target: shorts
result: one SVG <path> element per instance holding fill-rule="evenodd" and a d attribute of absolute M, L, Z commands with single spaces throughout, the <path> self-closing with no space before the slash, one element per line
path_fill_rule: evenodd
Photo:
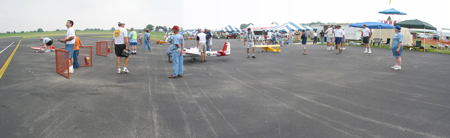
<path fill-rule="evenodd" d="M 66 44 L 65 46 L 65 50 L 68 51 L 69 55 L 69 58 L 73 58 L 73 54 L 75 45 L 73 44 Z"/>
<path fill-rule="evenodd" d="M 198 50 L 200 52 L 206 52 L 206 42 L 201 42 L 203 43 L 199 43 Z"/>
<path fill-rule="evenodd" d="M 336 44 L 341 44 L 343 38 L 341 37 L 337 37 L 335 38 L 336 40 Z"/>
<path fill-rule="evenodd" d="M 47 46 L 51 46 L 53 44 L 53 40 L 49 40 L 46 44 Z"/>
<path fill-rule="evenodd" d="M 136 46 L 137 44 L 137 42 L 130 42 L 130 46 Z"/>
<path fill-rule="evenodd" d="M 122 56 L 122 53 L 125 48 L 126 50 L 126 45 L 124 44 L 115 44 L 115 48 L 114 46 L 115 50 L 115 53 L 117 57 L 124 57 L 126 56 Z"/>
<path fill-rule="evenodd" d="M 335 38 L 333 37 L 328 37 L 327 40 L 327 42 L 334 42 Z"/>
<path fill-rule="evenodd" d="M 364 44 L 368 44 L 369 42 L 369 37 L 363 37 L 363 42 Z"/>
<path fill-rule="evenodd" d="M 397 50 L 397 48 L 393 48 L 392 50 L 394 58 L 395 57 L 400 57 L 402 55 L 403 45 L 400 49 L 400 54 L 398 54 L 396 50 Z"/>
<path fill-rule="evenodd" d="M 247 42 L 246 47 L 247 48 L 255 47 L 254 46 L 254 42 Z"/>

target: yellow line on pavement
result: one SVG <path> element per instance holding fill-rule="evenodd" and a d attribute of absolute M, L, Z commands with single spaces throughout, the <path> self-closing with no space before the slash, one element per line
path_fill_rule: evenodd
<path fill-rule="evenodd" d="M 4 65 L 3 66 L 0 70 L 0 79 L 1 79 L 5 71 L 14 55 L 21 42 L 23 38 L 19 41 L 19 42 L 14 50 L 8 58 Z"/>

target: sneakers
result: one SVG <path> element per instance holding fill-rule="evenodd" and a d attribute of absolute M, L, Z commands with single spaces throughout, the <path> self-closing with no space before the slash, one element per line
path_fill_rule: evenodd
<path fill-rule="evenodd" d="M 252 58 L 257 58 L 254 56 L 252 56 Z"/>
<path fill-rule="evenodd" d="M 327 47 L 327 51 L 331 50 L 330 49 L 330 47 Z"/>
<path fill-rule="evenodd" d="M 129 71 L 128 69 L 123 69 L 122 71 L 123 73 L 127 73 L 128 75 Z"/>
<path fill-rule="evenodd" d="M 397 67 L 397 65 L 395 65 L 390 68 L 393 69 Z"/>
<path fill-rule="evenodd" d="M 121 69 L 118 69 L 117 74 L 120 74 L 121 73 Z"/>
<path fill-rule="evenodd" d="M 342 50 L 346 50 L 346 48 L 341 48 Z"/>
<path fill-rule="evenodd" d="M 248 54 L 247 58 L 251 57 L 249 56 Z"/>
<path fill-rule="evenodd" d="M 393 68 L 395 70 L 401 70 L 401 66 L 395 66 L 397 67 Z"/>
<path fill-rule="evenodd" d="M 48 49 L 44 52 L 51 52 L 50 49 Z"/>
<path fill-rule="evenodd" d="M 371 54 L 373 52 L 369 51 L 367 53 Z"/>
<path fill-rule="evenodd" d="M 331 50 L 334 51 L 334 47 L 331 47 Z"/>
<path fill-rule="evenodd" d="M 368 51 L 364 51 L 364 53 L 368 53 Z"/>
<path fill-rule="evenodd" d="M 73 68 L 69 68 L 69 73 L 72 74 L 74 73 L 74 69 Z"/>

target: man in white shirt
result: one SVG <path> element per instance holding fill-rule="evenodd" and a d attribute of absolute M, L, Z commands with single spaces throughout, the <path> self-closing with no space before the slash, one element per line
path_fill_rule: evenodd
<path fill-rule="evenodd" d="M 197 40 L 197 47 L 198 49 L 201 54 L 201 59 L 203 59 L 199 62 L 202 63 L 206 62 L 206 53 L 205 53 L 207 49 L 206 46 L 206 34 L 202 32 L 201 33 L 201 29 L 198 29 L 198 32 L 196 40 Z"/>
<path fill-rule="evenodd" d="M 327 50 L 334 50 L 334 28 L 333 30 L 332 26 L 328 26 L 328 28 L 325 32 L 327 35 Z"/>
<path fill-rule="evenodd" d="M 336 42 L 337 50 L 336 55 L 340 54 L 342 52 L 340 48 L 340 44 L 342 41 L 344 34 L 343 35 L 343 30 L 342 30 L 340 25 L 337 25 L 337 29 L 334 30 Z"/>
<path fill-rule="evenodd" d="M 74 72 L 73 67 L 73 55 L 75 44 L 75 29 L 74 31 L 73 26 L 74 22 L 72 20 L 68 20 L 66 23 L 66 27 L 68 28 L 66 35 L 66 38 L 61 40 L 62 43 L 65 43 L 65 50 L 68 51 L 69 55 L 69 73 L 73 73 Z"/>
<path fill-rule="evenodd" d="M 47 37 L 39 39 L 43 42 L 42 47 L 46 49 L 45 53 L 46 52 L 50 52 L 50 48 L 53 43 L 53 40 Z"/>
<path fill-rule="evenodd" d="M 116 64 L 117 62 L 117 67 L 118 71 L 117 72 L 118 74 L 123 73 L 129 73 L 129 69 L 128 71 L 127 66 L 129 60 L 129 56 L 124 56 L 123 53 L 124 52 L 129 52 L 129 44 L 127 36 L 128 33 L 126 29 L 124 28 L 125 24 L 123 21 L 119 21 L 118 24 L 119 28 L 116 29 L 114 33 L 113 42 L 115 45 L 115 53 L 117 57 Z M 121 56 L 122 57 L 125 57 L 123 70 L 120 69 Z"/>
<path fill-rule="evenodd" d="M 254 50 L 255 52 L 254 47 L 256 42 L 256 38 L 251 28 L 248 28 L 248 31 L 245 33 L 244 38 L 244 44 L 247 48 L 247 54 L 248 54 L 247 58 L 249 58 L 249 49 L 251 46 L 252 50 L 252 58 L 256 58 L 254 54 Z"/>
<path fill-rule="evenodd" d="M 370 53 L 368 54 L 372 53 L 371 50 L 369 43 L 369 41 L 372 35 L 372 33 L 370 29 L 366 27 L 366 24 L 363 24 L 362 28 L 363 27 L 362 35 L 363 37 L 363 42 L 365 46 L 365 50 L 364 53 Z"/>

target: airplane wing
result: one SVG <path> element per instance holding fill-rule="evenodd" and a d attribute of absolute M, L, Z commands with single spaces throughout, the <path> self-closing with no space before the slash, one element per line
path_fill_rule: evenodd
<path fill-rule="evenodd" d="M 198 52 L 198 48 L 194 47 L 190 47 L 192 48 L 185 48 L 184 50 L 185 54 L 196 55 L 200 55 L 200 52 Z"/>
<path fill-rule="evenodd" d="M 280 45 L 255 45 L 255 47 L 280 47 Z"/>

